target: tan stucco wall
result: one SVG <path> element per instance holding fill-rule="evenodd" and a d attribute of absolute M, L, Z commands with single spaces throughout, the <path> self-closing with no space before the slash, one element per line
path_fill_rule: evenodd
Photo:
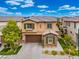
<path fill-rule="evenodd" d="M 21 22 L 17 22 L 17 25 L 21 31 L 22 28 L 22 23 Z"/>
<path fill-rule="evenodd" d="M 34 23 L 35 25 L 35 29 L 34 29 L 30 32 L 33 32 L 42 33 L 48 30 L 57 31 L 58 31 L 58 29 L 56 25 L 56 22 L 52 22 L 52 29 L 47 29 L 47 22 L 35 22 L 31 20 L 27 20 L 29 21 L 22 22 L 22 32 L 29 32 L 25 29 L 24 28 L 24 24 L 27 23 Z"/>

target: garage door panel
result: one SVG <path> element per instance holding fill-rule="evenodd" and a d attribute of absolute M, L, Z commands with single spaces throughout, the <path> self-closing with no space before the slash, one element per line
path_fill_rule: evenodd
<path fill-rule="evenodd" d="M 26 35 L 26 41 L 27 43 L 34 42 L 41 42 L 41 35 Z"/>

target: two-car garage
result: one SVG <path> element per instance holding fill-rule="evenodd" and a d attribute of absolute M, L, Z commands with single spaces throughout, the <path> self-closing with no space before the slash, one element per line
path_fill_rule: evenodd
<path fill-rule="evenodd" d="M 40 43 L 41 41 L 42 36 L 40 35 L 26 35 L 25 38 L 25 42 L 28 43 Z"/>

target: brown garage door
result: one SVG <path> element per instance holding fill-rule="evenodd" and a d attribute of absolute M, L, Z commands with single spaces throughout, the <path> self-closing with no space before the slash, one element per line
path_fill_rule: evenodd
<path fill-rule="evenodd" d="M 26 35 L 26 42 L 29 43 L 35 43 L 33 42 L 37 43 L 35 42 L 41 42 L 41 35 Z"/>

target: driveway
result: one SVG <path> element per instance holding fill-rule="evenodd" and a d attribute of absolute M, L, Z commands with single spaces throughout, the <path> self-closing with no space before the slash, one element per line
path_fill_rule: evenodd
<path fill-rule="evenodd" d="M 40 44 L 36 43 L 26 43 L 28 44 L 23 44 L 23 46 L 19 53 L 18 54 L 13 56 L 9 56 L 9 59 L 13 59 L 11 58 L 16 59 L 36 59 L 40 58 L 40 57 L 42 54 L 42 46 Z"/>
<path fill-rule="evenodd" d="M 56 55 L 56 56 L 49 56 L 49 55 L 44 55 L 42 54 L 42 46 L 39 44 L 38 43 L 28 43 L 28 44 L 23 44 L 23 46 L 17 55 L 10 55 L 10 56 L 7 56 L 1 59 L 69 59 L 69 57 L 68 56 L 60 56 L 60 55 Z M 79 57 L 75 57 L 73 59 L 79 59 Z M 72 58 L 71 59 L 72 59 Z"/>

